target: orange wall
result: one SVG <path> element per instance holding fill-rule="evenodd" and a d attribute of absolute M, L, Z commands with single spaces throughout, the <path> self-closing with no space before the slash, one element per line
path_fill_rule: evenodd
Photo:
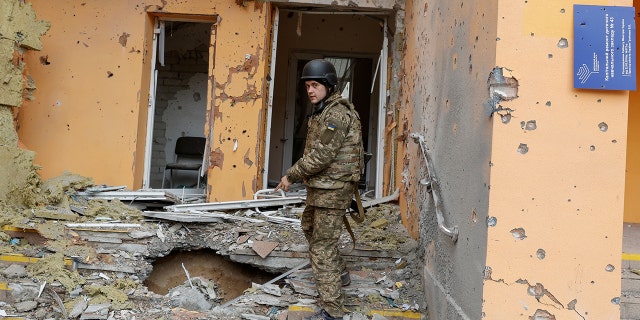
<path fill-rule="evenodd" d="M 268 19 L 268 5 L 257 1 L 241 6 L 232 1 L 127 1 L 109 2 L 45 1 L 33 0 L 32 4 L 38 18 L 50 21 L 52 26 L 43 39 L 43 51 L 27 54 L 25 61 L 37 85 L 35 100 L 26 102 L 19 115 L 19 135 L 26 145 L 37 153 L 35 162 L 42 165 L 41 176 L 45 179 L 59 175 L 66 170 L 93 178 L 97 184 L 125 185 L 131 188 L 141 188 L 142 180 L 151 61 L 153 14 L 197 14 L 209 17 L 220 16 L 214 40 L 212 73 L 215 83 L 210 83 L 209 122 L 213 127 L 211 134 L 213 168 L 210 172 L 209 196 L 216 199 L 238 199 L 252 194 L 260 177 L 257 166 L 262 160 L 261 156 L 264 143 L 258 137 L 263 134 L 265 67 Z M 238 148 L 234 149 L 234 140 L 238 141 Z"/>
<path fill-rule="evenodd" d="M 640 197 L 636 196 L 640 193 L 640 92 L 636 90 L 630 92 L 629 105 L 629 113 L 627 141 L 627 165 L 626 180 L 624 221 L 628 223 L 640 223 Z M 640 0 L 633 0 L 634 7 L 640 8 Z M 640 70 L 640 66 L 636 62 L 636 76 Z M 636 32 L 636 45 L 640 39 L 640 35 Z M 638 16 L 636 16 L 636 30 L 638 29 Z M 636 59 L 640 58 L 637 54 Z"/>
<path fill-rule="evenodd" d="M 489 216 L 498 222 L 488 230 L 487 273 L 484 284 L 484 319 L 533 319 L 547 311 L 558 319 L 619 319 L 619 306 L 611 301 L 620 295 L 622 232 L 626 147 L 628 91 L 577 90 L 573 88 L 573 4 L 631 5 L 631 1 L 572 1 L 542 0 L 538 1 L 500 1 L 496 65 L 513 70 L 510 74 L 519 81 L 518 99 L 502 102 L 502 107 L 514 109 L 512 121 L 506 124 L 494 120 L 492 149 L 491 188 Z M 536 130 L 524 130 L 520 122 L 536 120 Z M 560 48 L 557 44 L 561 38 L 568 39 L 569 48 Z M 517 152 L 521 143 L 528 146 L 528 153 Z M 598 125 L 604 121 L 609 129 L 602 132 Z"/>
<path fill-rule="evenodd" d="M 625 201 L 624 222 L 629 223 L 640 223 L 640 197 L 636 196 L 640 193 L 640 94 L 637 90 L 630 92 L 629 107 L 628 134 L 626 166 Z"/>
<path fill-rule="evenodd" d="M 44 179 L 59 175 L 67 169 L 79 174 L 93 177 L 96 183 L 132 186 L 138 116 L 139 92 L 141 85 L 141 64 L 144 54 L 142 45 L 145 20 L 144 8 L 128 2 L 113 2 L 107 7 L 102 2 L 52 1 L 32 1 L 33 7 L 39 19 L 51 21 L 51 28 L 42 39 L 43 51 L 28 54 L 25 59 L 29 71 L 37 85 L 35 100 L 26 102 L 20 110 L 18 134 L 28 147 L 36 152 L 35 164 L 47 164 L 39 171 Z"/>
<path fill-rule="evenodd" d="M 226 5 L 216 6 L 222 18 L 217 30 L 215 50 L 215 64 L 213 76 L 215 83 L 215 98 L 208 123 L 212 123 L 213 131 L 210 137 L 212 145 L 211 166 L 209 170 L 208 189 L 210 201 L 226 201 L 251 198 L 261 185 L 262 173 L 258 168 L 263 166 L 265 124 L 267 116 L 265 102 L 267 94 L 267 57 L 270 52 L 270 39 L 268 31 L 270 27 L 270 5 L 260 1 L 249 2 L 248 7 L 241 7 L 230 1 L 225 1 Z"/>

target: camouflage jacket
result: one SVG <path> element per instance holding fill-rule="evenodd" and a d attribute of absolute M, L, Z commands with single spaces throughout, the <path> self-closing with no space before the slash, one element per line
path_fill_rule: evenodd
<path fill-rule="evenodd" d="M 339 93 L 334 93 L 325 102 L 326 106 L 320 113 L 312 116 L 309 120 L 308 131 L 303 155 L 286 173 L 288 180 L 292 182 L 304 181 L 308 188 L 307 204 L 316 205 L 324 200 L 316 199 L 317 193 L 323 190 L 333 190 L 334 192 L 325 193 L 327 199 L 337 195 L 340 199 L 334 199 L 339 203 L 320 205 L 324 207 L 346 208 L 351 199 L 354 182 L 359 181 L 364 165 L 364 154 L 362 142 L 361 127 L 359 116 L 353 105 L 347 99 L 343 99 Z"/>

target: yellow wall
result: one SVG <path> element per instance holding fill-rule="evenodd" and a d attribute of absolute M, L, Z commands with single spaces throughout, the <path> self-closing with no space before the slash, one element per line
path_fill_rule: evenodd
<path fill-rule="evenodd" d="M 142 46 L 145 18 L 144 9 L 128 2 L 113 3 L 108 9 L 100 2 L 52 1 L 32 1 L 33 7 L 38 17 L 52 22 L 51 30 L 42 38 L 43 51 L 30 53 L 25 59 L 30 73 L 37 83 L 37 91 L 34 101 L 27 101 L 20 110 L 18 135 L 30 149 L 36 151 L 35 164 L 47 164 L 39 171 L 44 179 L 59 175 L 71 167 L 75 173 L 93 177 L 97 184 L 132 185 L 133 160 L 136 140 L 141 72 L 140 65 L 144 55 Z"/>
<path fill-rule="evenodd" d="M 628 124 L 629 124 L 627 137 L 628 141 L 627 146 L 627 154 L 625 200 L 624 222 L 631 223 L 640 223 L 640 197 L 637 195 L 640 194 L 640 94 L 637 90 L 630 92 L 629 105 L 629 117 Z"/>
<path fill-rule="evenodd" d="M 512 121 L 507 124 L 494 120 L 492 151 L 491 187 L 489 216 L 497 219 L 497 224 L 488 230 L 487 267 L 490 272 L 485 280 L 483 311 L 486 319 L 527 319 L 544 310 L 559 319 L 619 319 L 619 306 L 611 301 L 620 295 L 622 225 L 625 169 L 628 91 L 573 90 L 573 4 L 631 5 L 631 1 L 545 1 L 499 1 L 497 65 L 512 70 L 511 75 L 519 81 L 518 98 L 501 104 L 515 110 Z M 524 130 L 520 123 L 536 120 L 537 130 Z M 569 48 L 560 48 L 557 42 L 563 37 L 569 40 Z M 529 146 L 526 155 L 516 151 L 521 143 Z M 608 130 L 602 132 L 598 126 L 602 121 L 608 125 Z M 519 227 L 527 238 L 517 239 Z"/>
<path fill-rule="evenodd" d="M 30 149 L 36 151 L 36 164 L 44 164 L 40 172 L 45 179 L 59 175 L 66 170 L 93 178 L 97 184 L 125 185 L 131 188 L 141 188 L 142 182 L 151 61 L 153 17 L 158 14 L 202 15 L 206 17 L 220 16 L 213 40 L 212 65 L 214 83 L 210 83 L 208 123 L 214 125 L 211 136 L 213 169 L 209 171 L 209 193 L 212 198 L 220 200 L 238 199 L 252 195 L 260 178 L 257 165 L 261 164 L 264 141 L 258 138 L 264 131 L 264 117 L 265 67 L 269 6 L 262 2 L 248 2 L 246 7 L 231 1 L 125 1 L 111 2 L 39 1 L 31 1 L 39 19 L 51 21 L 52 27 L 43 39 L 43 51 L 28 54 L 25 60 L 38 86 L 34 101 L 26 102 L 19 115 L 19 136 Z M 238 147 L 234 150 L 234 139 Z"/>
<path fill-rule="evenodd" d="M 628 129 L 627 136 L 627 164 L 625 196 L 625 204 L 624 221 L 630 223 L 640 223 L 640 197 L 636 196 L 640 193 L 640 92 L 637 90 L 630 92 L 629 103 Z M 633 4 L 636 8 L 640 7 L 640 0 L 634 0 Z M 640 35 L 636 32 L 636 45 L 640 39 Z M 640 68 L 636 62 L 636 76 Z M 636 30 L 638 26 L 638 18 L 636 15 Z M 640 57 L 637 54 L 636 60 Z"/>
<path fill-rule="evenodd" d="M 251 198 L 261 185 L 262 173 L 258 168 L 263 166 L 265 124 L 267 116 L 265 102 L 268 84 L 266 77 L 268 70 L 266 60 L 269 53 L 270 6 L 260 1 L 250 2 L 248 7 L 240 7 L 233 2 L 223 1 L 227 4 L 216 6 L 222 18 L 217 30 L 214 74 L 215 88 L 215 98 L 209 123 L 213 122 L 211 165 L 209 172 L 209 201 L 225 201 Z"/>

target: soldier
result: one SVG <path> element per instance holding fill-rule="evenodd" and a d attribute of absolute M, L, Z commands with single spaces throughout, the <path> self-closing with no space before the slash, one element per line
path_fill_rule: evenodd
<path fill-rule="evenodd" d="M 344 296 L 341 286 L 350 284 L 350 275 L 338 250 L 338 241 L 342 230 L 343 218 L 354 194 L 364 166 L 364 156 L 359 115 L 350 101 L 342 98 L 337 86 L 338 81 L 335 67 L 328 61 L 321 59 L 309 61 L 303 68 L 301 79 L 305 84 L 308 96 L 314 107 L 309 121 L 305 147 L 303 155 L 285 174 L 275 190 L 282 189 L 287 191 L 291 183 L 304 181 L 307 191 L 306 204 L 301 221 L 302 229 L 309 244 L 309 254 L 322 309 L 314 315 L 305 319 L 316 320 L 344 319 Z"/>

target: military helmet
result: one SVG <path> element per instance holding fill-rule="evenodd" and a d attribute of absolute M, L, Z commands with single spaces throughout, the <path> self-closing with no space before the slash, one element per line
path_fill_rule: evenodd
<path fill-rule="evenodd" d="M 301 77 L 301 80 L 305 81 L 308 80 L 315 80 L 320 82 L 326 86 L 334 87 L 337 85 L 338 81 L 336 70 L 332 63 L 326 60 L 322 59 L 314 59 L 309 62 L 304 66 Z"/>

